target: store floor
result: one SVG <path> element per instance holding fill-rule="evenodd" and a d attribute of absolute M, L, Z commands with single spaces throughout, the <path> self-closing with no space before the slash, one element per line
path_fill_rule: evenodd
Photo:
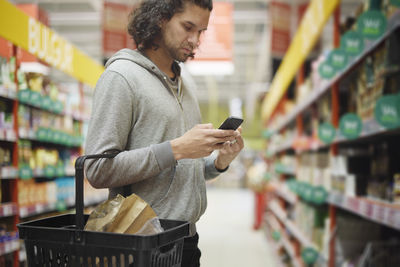
<path fill-rule="evenodd" d="M 232 189 L 212 188 L 208 187 L 208 207 L 206 212 L 200 220 L 197 226 L 200 237 L 200 241 L 199 246 L 202 252 L 201 263 L 201 267 L 276 267 L 275 259 L 272 254 L 272 248 L 268 243 L 266 238 L 262 230 L 254 231 L 252 227 L 253 226 L 254 196 L 251 191 L 244 189 Z"/>

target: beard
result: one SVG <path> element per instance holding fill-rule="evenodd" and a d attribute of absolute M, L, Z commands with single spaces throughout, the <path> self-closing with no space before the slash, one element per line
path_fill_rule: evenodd
<path fill-rule="evenodd" d="M 164 46 L 169 55 L 175 60 L 181 62 L 186 62 L 189 58 L 192 59 L 195 57 L 195 52 L 193 52 L 195 48 L 191 45 L 189 44 L 185 44 L 181 46 L 178 47 L 178 48 L 172 44 L 167 42 L 164 42 Z M 190 53 L 186 53 L 182 52 L 184 48 L 190 50 Z"/>

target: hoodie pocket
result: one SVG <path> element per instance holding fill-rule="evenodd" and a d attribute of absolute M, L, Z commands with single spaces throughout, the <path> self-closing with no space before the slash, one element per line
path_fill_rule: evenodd
<path fill-rule="evenodd" d="M 186 159 L 178 162 L 174 176 L 166 194 L 162 194 L 159 199 L 152 207 L 164 215 L 170 218 L 188 220 L 192 222 L 196 221 L 204 210 L 205 196 L 204 167 L 202 164 L 202 160 Z"/>

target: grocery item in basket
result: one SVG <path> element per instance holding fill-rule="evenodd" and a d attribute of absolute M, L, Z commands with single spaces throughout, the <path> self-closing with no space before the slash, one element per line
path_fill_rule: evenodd
<path fill-rule="evenodd" d="M 163 232 L 156 214 L 150 206 L 145 201 L 135 194 L 133 194 L 125 198 L 118 194 L 114 199 L 108 200 L 98 205 L 90 215 L 84 230 L 134 234 L 138 233 L 141 234 L 154 234 Z"/>

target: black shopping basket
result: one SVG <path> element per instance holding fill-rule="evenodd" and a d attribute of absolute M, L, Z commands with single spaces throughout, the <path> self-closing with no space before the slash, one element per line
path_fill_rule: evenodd
<path fill-rule="evenodd" d="M 20 238 L 24 239 L 29 267 L 52 267 L 56 266 L 71 267 L 107 267 L 177 267 L 181 266 L 184 239 L 189 233 L 189 222 L 160 219 L 161 224 L 165 231 L 158 234 L 146 236 L 103 232 L 85 231 L 83 227 L 89 216 L 83 214 L 83 192 L 84 160 L 92 158 L 112 158 L 117 154 L 102 154 L 100 155 L 87 155 L 79 157 L 75 162 L 76 210 L 76 214 L 66 214 L 18 224 Z"/>

